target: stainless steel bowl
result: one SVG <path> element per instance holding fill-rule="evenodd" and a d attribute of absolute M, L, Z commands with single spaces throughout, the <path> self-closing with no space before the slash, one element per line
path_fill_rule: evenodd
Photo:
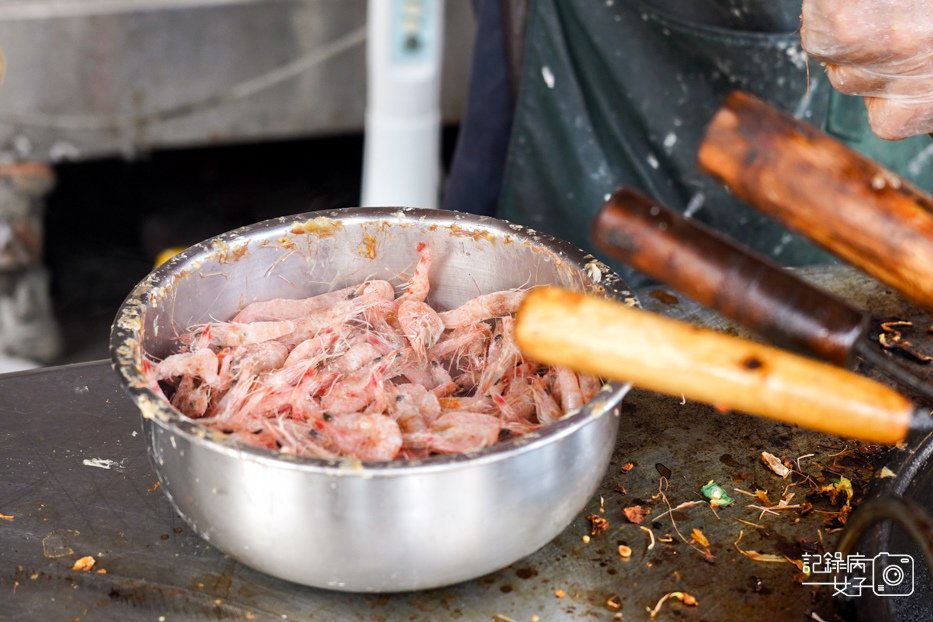
<path fill-rule="evenodd" d="M 591 497 L 607 468 L 618 425 L 617 406 L 628 387 L 610 384 L 579 412 L 535 434 L 503 442 L 475 454 L 386 463 L 366 463 L 295 458 L 239 445 L 205 429 L 178 412 L 144 379 L 144 354 L 162 358 L 171 352 L 174 337 L 188 326 L 230 317 L 247 302 L 278 297 L 303 297 L 375 277 L 400 282 L 415 264 L 417 243 L 426 241 L 434 252 L 429 303 L 449 309 L 483 292 L 548 283 L 625 298 L 632 296 L 604 265 L 562 242 L 503 221 L 450 212 L 410 209 L 356 208 L 278 218 L 239 229 L 195 245 L 154 271 L 135 288 L 120 309 L 112 329 L 111 353 L 114 366 L 142 414 L 149 450 L 164 491 L 194 531 L 232 557 L 265 573 L 307 585 L 345 591 L 403 591 L 448 585 L 495 571 L 537 550 L 564 529 Z"/>

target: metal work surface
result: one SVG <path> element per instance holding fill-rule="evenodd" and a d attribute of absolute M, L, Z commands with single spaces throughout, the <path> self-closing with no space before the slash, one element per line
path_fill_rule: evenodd
<path fill-rule="evenodd" d="M 612 462 L 598 493 L 564 533 L 530 557 L 478 580 L 432 591 L 385 595 L 354 595 L 307 588 L 274 579 L 234 562 L 194 535 L 176 514 L 160 489 L 146 454 L 138 412 L 120 388 L 108 362 L 98 362 L 7 376 L 0 379 L 0 530 L 0 619 L 163 620 L 239 619 L 340 620 L 570 620 L 649 619 L 646 610 L 668 592 L 683 590 L 700 601 L 692 608 L 670 598 L 656 619 L 720 620 L 803 619 L 814 609 L 827 621 L 834 618 L 830 588 L 806 588 L 797 583 L 798 568 L 788 562 L 764 563 L 745 557 L 734 544 L 742 531 L 741 549 L 799 559 L 803 551 L 820 551 L 820 534 L 827 548 L 838 536 L 830 524 L 838 507 L 795 475 L 783 480 L 761 465 L 760 451 L 799 460 L 800 470 L 822 485 L 841 474 L 851 479 L 858 500 L 885 456 L 870 449 L 853 453 L 852 443 L 637 390 L 623 401 L 621 428 Z M 747 507 L 763 503 L 733 490 L 766 490 L 772 505 L 792 482 L 790 505 L 812 503 L 812 510 L 791 509 L 766 513 Z M 720 483 L 737 502 L 713 512 L 699 491 L 710 479 Z M 647 292 L 641 300 L 672 315 L 694 314 L 690 307 L 664 291 L 653 297 Z M 621 508 L 650 505 L 648 517 L 640 526 L 627 522 Z M 695 527 L 708 539 L 712 560 L 705 560 L 701 545 L 687 546 Z M 85 554 L 97 558 L 94 570 L 83 572 L 70 569 Z M 589 515 L 608 520 L 607 530 L 592 535 Z M 701 502 L 673 511 L 677 530 L 666 513 L 668 502 L 674 507 L 686 502 Z M 624 560 L 617 551 L 620 543 L 632 547 L 631 559 Z M 649 551 L 649 535 L 639 527 L 649 527 L 657 542 Z"/>

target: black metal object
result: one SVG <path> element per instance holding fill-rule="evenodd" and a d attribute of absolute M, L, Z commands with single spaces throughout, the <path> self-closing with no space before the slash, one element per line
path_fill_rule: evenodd
<path fill-rule="evenodd" d="M 870 529 L 859 522 L 840 544 L 872 558 L 881 553 L 908 554 L 914 559 L 913 594 L 906 597 L 881 597 L 868 594 L 865 598 L 848 600 L 844 606 L 860 620 L 876 622 L 928 620 L 933 619 L 933 562 L 930 558 L 931 540 L 929 517 L 933 511 L 933 432 L 919 441 L 893 454 L 887 466 L 894 476 L 877 480 L 870 493 L 870 499 L 876 503 L 890 502 L 890 498 L 907 499 L 906 508 L 888 508 L 899 513 L 894 522 L 876 522 Z M 891 520 L 890 512 L 877 512 L 866 506 L 866 519 Z M 860 509 L 852 517 L 858 516 Z"/>

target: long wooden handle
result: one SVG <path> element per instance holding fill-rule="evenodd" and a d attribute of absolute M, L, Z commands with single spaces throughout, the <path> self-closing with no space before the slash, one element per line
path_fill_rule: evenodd
<path fill-rule="evenodd" d="M 933 198 L 887 170 L 812 127 L 744 93 L 738 92 L 730 95 L 711 123 L 699 152 L 699 166 L 721 181 L 752 206 L 775 218 L 901 292 L 916 303 L 933 309 Z"/>
<path fill-rule="evenodd" d="M 540 288 L 529 293 L 516 316 L 516 341 L 525 356 L 543 363 L 565 366 L 600 377 L 629 382 L 647 389 L 799 425 L 816 430 L 874 442 L 893 443 L 903 441 L 909 429 L 913 407 L 904 397 L 883 385 L 841 369 L 777 349 L 624 306 L 615 302 L 557 288 Z"/>
<path fill-rule="evenodd" d="M 663 282 L 705 306 L 715 309 L 744 326 L 764 336 L 777 345 L 811 352 L 838 365 L 849 366 L 854 344 L 867 330 L 869 318 L 840 299 L 820 290 L 769 260 L 739 246 L 731 240 L 693 220 L 688 219 L 627 187 L 614 192 L 595 219 L 591 237 L 603 252 Z"/>

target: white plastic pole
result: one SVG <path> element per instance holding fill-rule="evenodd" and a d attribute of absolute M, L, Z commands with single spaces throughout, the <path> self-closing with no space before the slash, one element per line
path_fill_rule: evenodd
<path fill-rule="evenodd" d="M 367 104 L 365 130 L 362 199 L 362 206 L 396 206 L 436 208 L 438 204 L 440 173 L 440 85 L 443 39 L 443 18 L 444 0 L 368 0 L 367 80 Z"/>

